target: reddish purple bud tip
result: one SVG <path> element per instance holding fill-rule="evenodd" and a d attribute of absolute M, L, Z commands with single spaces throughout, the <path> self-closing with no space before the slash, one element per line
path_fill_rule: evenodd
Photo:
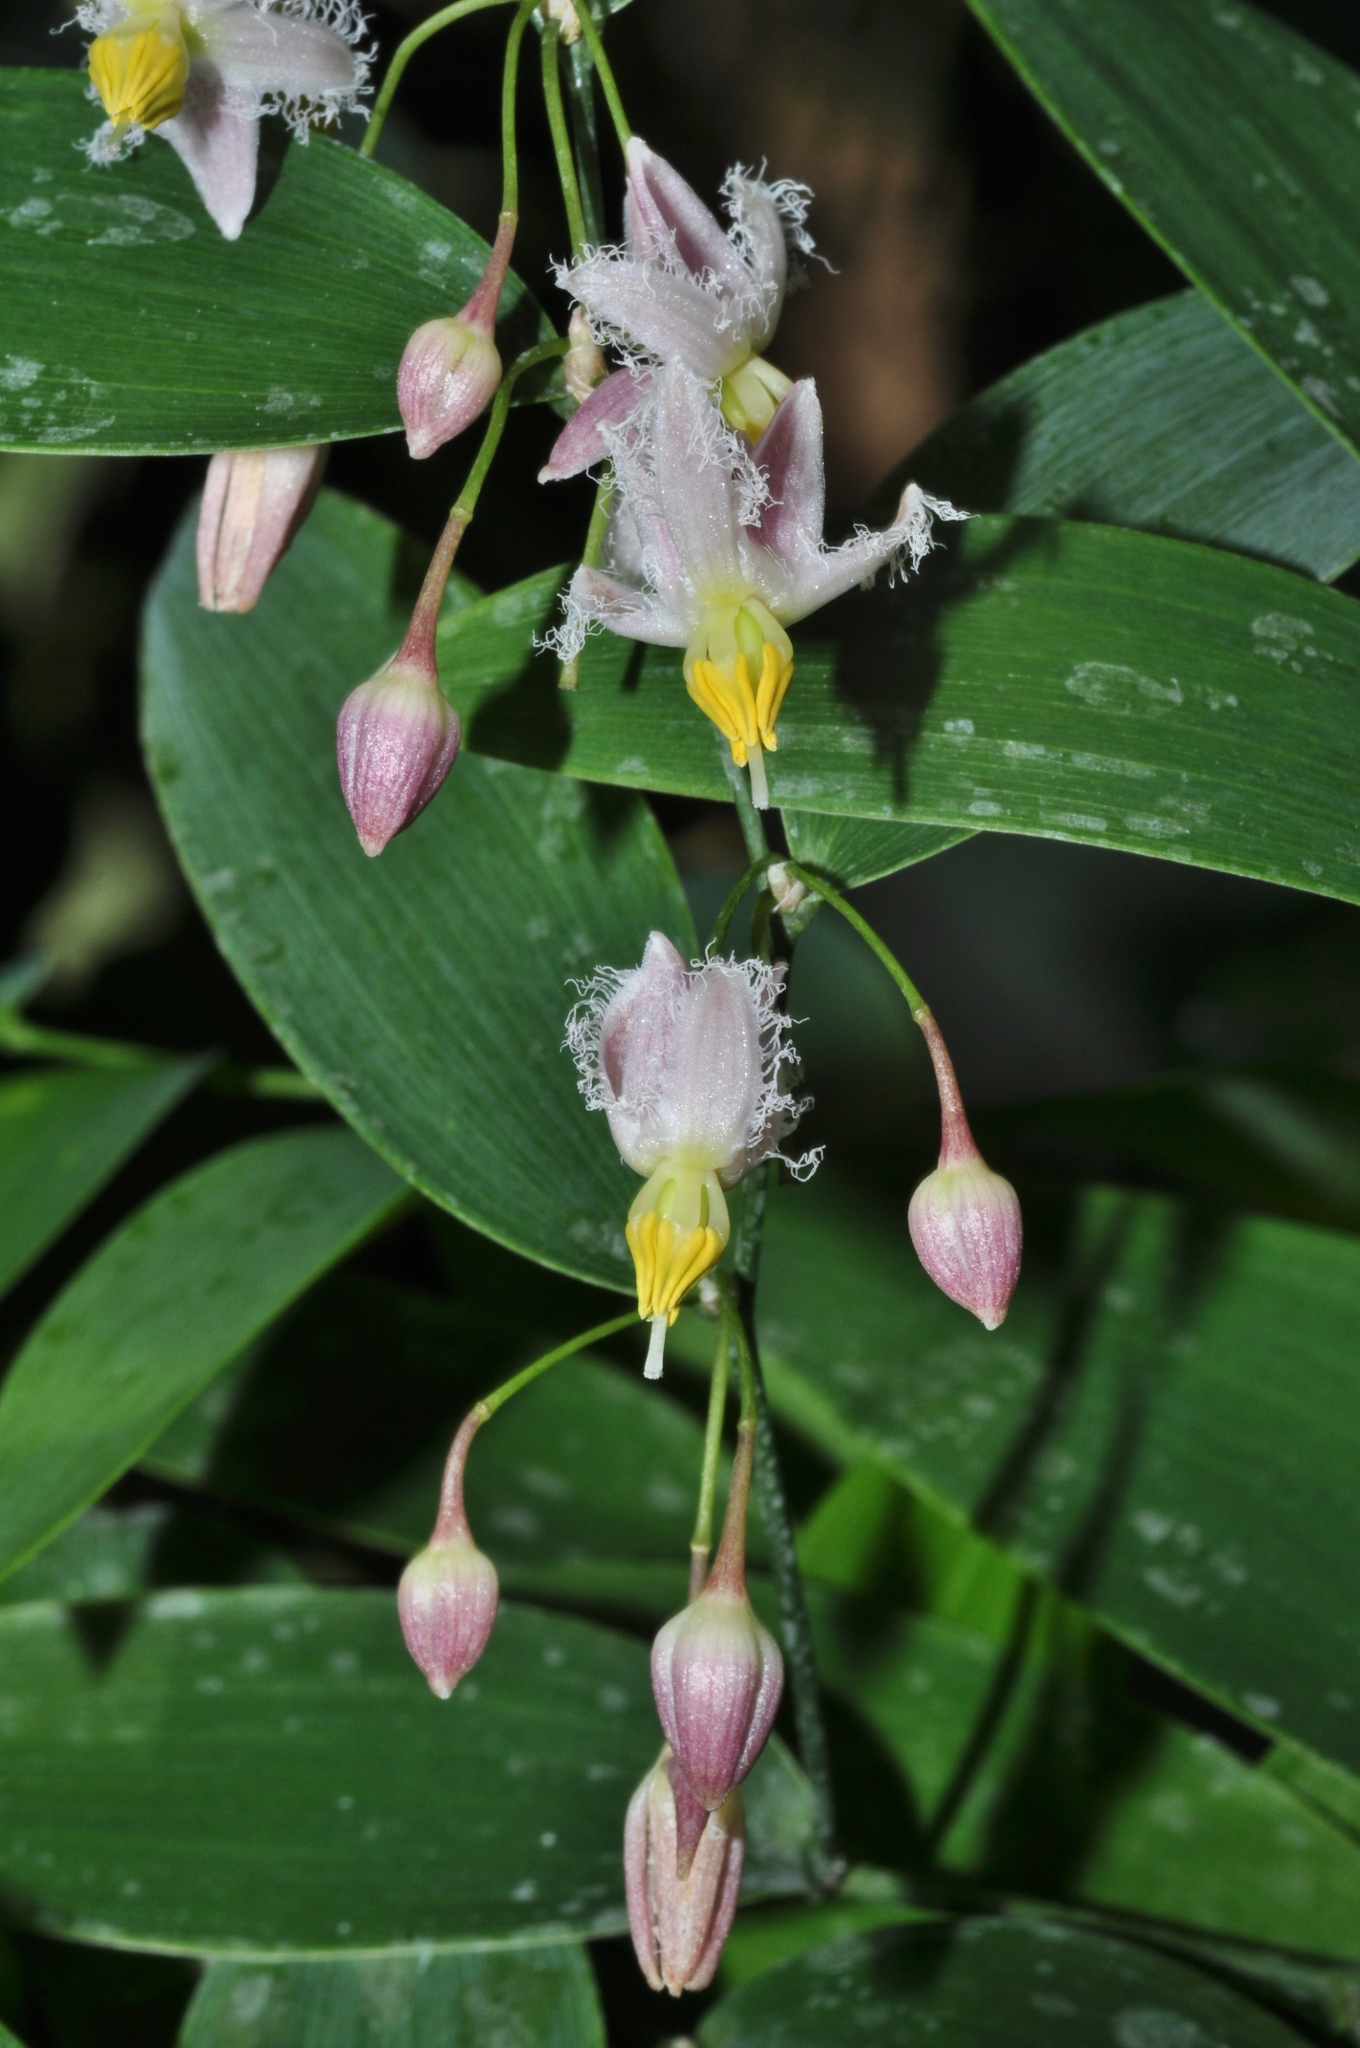
<path fill-rule="evenodd" d="M 624 1856 L 629 1925 L 639 1964 L 651 1988 L 675 1994 L 706 1987 L 714 1976 L 736 1909 L 744 1860 L 745 1823 L 740 1794 L 733 1792 L 717 1811 L 703 1816 L 703 1826 L 683 1877 L 677 1855 L 677 1792 L 674 1761 L 666 1750 L 630 1801 L 625 1827 Z"/>
<path fill-rule="evenodd" d="M 437 1696 L 444 1699 L 482 1656 L 494 1624 L 499 1597 L 496 1569 L 467 1534 L 447 1541 L 434 1540 L 408 1563 L 398 1586 L 398 1610 L 407 1648 Z"/>
<path fill-rule="evenodd" d="M 502 380 L 502 362 L 490 332 L 468 319 L 465 314 L 427 322 L 412 335 L 405 348 L 398 373 L 398 400 L 412 458 L 423 460 L 460 433 L 486 409 Z"/>
<path fill-rule="evenodd" d="M 783 1661 L 778 1645 L 755 1616 L 743 1584 L 731 1589 L 711 1580 L 707 1589 L 657 1633 L 651 1659 L 653 1690 L 662 1727 L 696 1799 L 712 1813 L 752 1768 L 768 1736 L 783 1689 Z"/>
<path fill-rule="evenodd" d="M 432 676 L 417 665 L 397 659 L 351 693 L 341 710 L 337 726 L 337 759 L 343 794 L 364 852 L 377 856 L 393 837 L 413 821 L 437 793 L 459 750 L 461 723 Z"/>
<path fill-rule="evenodd" d="M 1020 1272 L 1022 1247 L 1022 1222 L 1019 1202 L 1011 1183 L 989 1169 L 974 1148 L 972 1159 L 941 1165 L 921 1182 L 911 1199 L 907 1218 L 911 1239 L 925 1271 L 946 1295 L 977 1316 L 989 1331 L 1003 1322 Z"/>

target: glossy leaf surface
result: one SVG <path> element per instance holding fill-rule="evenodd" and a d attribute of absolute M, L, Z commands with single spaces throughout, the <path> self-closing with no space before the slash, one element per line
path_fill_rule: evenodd
<path fill-rule="evenodd" d="M 874 1458 L 945 1506 L 968 1515 L 1033 1568 L 1071 1587 L 1106 1625 L 1270 1733 L 1288 1734 L 1360 1772 L 1360 1652 L 1346 1563 L 1359 1539 L 1352 1475 L 1360 1434 L 1352 1350 L 1360 1302 L 1360 1248 L 1353 1238 L 1259 1218 L 1212 1218 L 1157 1199 L 1097 1194 L 1076 1211 L 1057 1273 L 1033 1247 L 1006 1325 L 991 1337 L 929 1285 L 891 1221 L 808 1194 L 775 1203 L 762 1276 L 762 1332 L 776 1405 L 834 1455 Z"/>
<path fill-rule="evenodd" d="M 209 1965 L 184 2021 L 179 2048 L 486 2048 L 497 2041 L 518 2048 L 604 2048 L 603 2026 L 590 1965 L 581 1946 L 549 1944 L 523 1951 L 352 1958 L 276 1964 L 217 1961 Z"/>
<path fill-rule="evenodd" d="M 1360 897 L 1360 842 L 1354 834 L 1353 782 L 1360 765 L 1360 711 L 1352 680 L 1360 665 L 1360 605 L 1296 576 L 1231 554 L 1116 528 L 980 517 L 952 534 L 906 586 L 850 596 L 798 629 L 796 677 L 779 719 L 780 747 L 767 766 L 775 804 L 862 818 L 1028 833 L 1144 852 L 1350 898 Z M 468 607 L 443 625 L 440 670 L 472 748 L 590 778 L 720 799 L 729 795 L 712 729 L 684 694 L 679 657 L 603 634 L 586 648 L 578 693 L 560 693 L 552 661 L 530 659 L 531 640 L 551 619 L 558 579 L 551 572 Z"/>
<path fill-rule="evenodd" d="M 346 1131 L 323 1129 L 289 1133 L 241 1145 L 208 1161 L 156 1195 L 105 1242 L 56 1299 L 25 1344 L 0 1390 L 0 1572 L 20 1564 L 110 1485 L 194 1395 L 316 1277 L 395 1211 L 406 1191 L 379 1159 Z"/>
<path fill-rule="evenodd" d="M 8 1076 L 0 1086 L 0 1292 L 9 1287 L 76 1214 L 88 1204 L 122 1163 L 177 1104 L 202 1072 L 197 1062 L 181 1061 L 117 1070 L 30 1070 Z"/>
<path fill-rule="evenodd" d="M 633 1288 L 622 1228 L 637 1182 L 620 1164 L 603 1117 L 586 1113 L 562 1039 L 574 978 L 638 961 L 653 926 L 692 949 L 688 913 L 665 845 L 646 806 L 497 762 L 461 758 L 435 804 L 375 862 L 362 854 L 343 804 L 335 768 L 334 718 L 349 689 L 391 654 L 403 627 L 396 529 L 360 507 L 326 494 L 256 609 L 242 619 L 208 615 L 197 608 L 190 529 L 184 529 L 152 599 L 146 625 L 144 731 L 147 756 L 180 858 L 228 960 L 290 1054 L 363 1135 L 418 1187 L 477 1228 L 538 1259 L 606 1286 Z"/>
<path fill-rule="evenodd" d="M 974 511 L 1058 517 L 1139 528 L 1230 548 L 1330 581 L 1360 557 L 1360 464 L 1267 367 L 1246 340 L 1198 293 L 1186 293 L 1122 313 L 1033 358 L 966 404 L 915 450 L 896 477 L 898 491 L 908 477 Z M 874 500 L 881 507 L 893 495 L 891 482 Z"/>
<path fill-rule="evenodd" d="M 947 2039 L 952 2048 L 1052 2048 L 1058 2040 L 1076 2048 L 1246 2048 L 1297 2048 L 1295 2030 L 1201 1972 L 1162 1954 L 1036 1918 L 964 1921 L 848 1937 L 783 1964 L 742 1987 L 706 2017 L 698 2033 L 702 2048 L 824 2048 L 828 2040 L 851 2039 L 865 2048 L 906 2048 Z"/>
<path fill-rule="evenodd" d="M 240 1956 L 432 1945 L 472 1947 L 619 1932 L 623 1925 L 621 1831 L 627 1799 L 658 1748 L 645 1644 L 578 1621 L 503 1604 L 487 1654 L 447 1703 L 436 1700 L 405 1652 L 391 1593 L 272 1588 L 220 1593 L 171 1590 L 134 1609 L 105 1609 L 106 1627 L 45 1603 L 0 1612 L 8 1710 L 0 1736 L 0 1875 L 30 1924 L 105 1942 Z M 750 1814 L 768 1846 L 750 1858 L 753 1890 L 798 1890 L 801 1877 L 788 1852 L 806 1822 L 787 1754 L 774 1748 L 760 1767 L 767 1813 L 753 1774 Z"/>
<path fill-rule="evenodd" d="M 323 136 L 289 146 L 272 187 L 263 174 L 256 213 L 234 244 L 217 233 L 174 150 L 153 134 L 131 158 L 106 168 L 88 166 L 79 150 L 100 119 L 75 71 L 0 70 L 0 238 L 6 287 L 0 310 L 0 446 L 116 452 L 186 452 L 326 441 L 397 430 L 396 371 L 404 344 L 418 324 L 461 306 L 482 274 L 488 246 L 462 222 L 408 182 Z M 501 301 L 500 346 L 509 356 L 550 332 L 542 314 L 513 273 Z"/>
<path fill-rule="evenodd" d="M 1198 286 L 1227 314 L 1327 427 L 1360 448 L 1360 263 L 1351 229 L 1360 183 L 1360 76 L 1244 0 L 969 0 L 1030 88 L 1104 181 Z"/>

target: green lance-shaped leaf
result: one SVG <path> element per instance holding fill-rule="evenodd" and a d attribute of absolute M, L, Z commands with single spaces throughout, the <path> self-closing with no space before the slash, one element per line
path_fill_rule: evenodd
<path fill-rule="evenodd" d="M 391 654 L 405 623 L 393 592 L 400 538 L 389 522 L 327 494 L 255 610 L 241 619 L 205 615 L 196 602 L 191 531 L 183 531 L 147 611 L 143 732 L 149 765 L 182 862 L 229 962 L 294 1059 L 370 1142 L 433 1199 L 508 1246 L 588 1280 L 630 1291 L 634 1283 L 622 1227 L 637 1182 L 620 1164 L 603 1117 L 586 1114 L 562 1040 L 573 977 L 636 963 L 654 926 L 691 952 L 694 936 L 673 864 L 647 806 L 493 760 L 460 759 L 435 803 L 376 861 L 363 856 L 342 801 L 335 764 L 334 719 L 349 689 Z"/>
<path fill-rule="evenodd" d="M 589 1960 L 581 1945 L 549 1943 L 525 1950 L 358 1957 L 305 1962 L 211 1962 L 184 2019 L 178 2048 L 477 2048 L 478 2043 L 534 2044 L 534 2048 L 606 2048 L 602 2018 Z"/>
<path fill-rule="evenodd" d="M 1034 834 L 1158 855 L 1354 899 L 1360 895 L 1360 839 L 1355 835 L 1353 790 L 1360 767 L 1360 704 L 1351 680 L 1360 666 L 1360 605 L 1294 575 L 1230 554 L 1116 528 L 982 517 L 952 534 L 905 587 L 854 594 L 800 628 L 793 685 L 780 716 L 780 748 L 767 764 L 773 801 L 803 811 Z M 440 631 L 440 672 L 473 748 L 598 780 L 720 798 L 730 793 L 711 730 L 685 693 L 679 655 L 602 635 L 587 646 L 577 693 L 558 693 L 553 663 L 531 658 L 531 639 L 551 618 L 557 579 L 551 571 L 458 612 Z"/>
<path fill-rule="evenodd" d="M 0 1291 L 7 1289 L 96 1194 L 123 1162 L 185 1095 L 202 1070 L 195 1061 L 170 1061 L 115 1070 L 80 1071 L 35 1069 L 12 1075 L 0 1085 Z"/>
<path fill-rule="evenodd" d="M 1198 294 L 1187 293 L 1121 314 L 1040 355 L 973 399 L 943 424 L 875 495 L 865 514 L 871 525 L 884 522 L 908 478 L 974 512 L 1040 515 L 1139 528 L 1232 549 L 1330 580 L 1360 558 L 1360 465 L 1267 368 L 1240 335 Z M 786 810 L 789 844 L 799 859 L 855 885 L 935 854 L 963 836 L 940 827 L 883 825 Z"/>
<path fill-rule="evenodd" d="M 0 230 L 5 286 L 0 312 L 0 447 L 173 453 L 331 441 L 399 429 L 395 379 L 403 347 L 417 325 L 461 307 L 481 275 L 489 249 L 463 222 L 402 178 L 322 136 L 291 147 L 238 242 L 225 242 L 207 215 L 178 156 L 154 134 L 128 161 L 91 168 L 79 149 L 100 119 L 75 71 L 0 70 Z M 498 340 L 506 360 L 553 330 L 513 272 L 501 298 Z"/>
<path fill-rule="evenodd" d="M 1074 2048 L 1188 2048 L 1231 2043 L 1233 2048 L 1298 2048 L 1295 2029 L 1207 1975 L 1166 1955 L 1033 1915 L 1020 1920 L 965 1920 L 844 1939 L 783 1964 L 744 1985 L 706 2017 L 699 2031 L 700 2048 L 824 2048 L 828 2041 L 851 2036 L 863 2048 L 918 2048 L 946 2039 L 955 2048 Z"/>
<path fill-rule="evenodd" d="M 0 1574 L 25 1561 L 113 1482 L 196 1394 L 308 1285 L 394 1211 L 405 1191 L 386 1166 L 346 1131 L 310 1130 L 254 1141 L 218 1155 L 157 1194 L 96 1251 L 48 1310 L 13 1364 L 0 1392 Z"/>
<path fill-rule="evenodd" d="M 1349 1585 L 1360 1529 L 1353 1478 L 1360 1438 L 1353 1344 L 1360 1311 L 1360 1246 L 1352 1237 L 1260 1218 L 1223 1219 L 1159 1199 L 1092 1193 L 1078 1209 L 1065 1248 L 1034 1235 L 1006 1325 L 990 1337 L 935 1291 L 912 1258 L 900 1223 L 811 1192 L 774 1202 L 762 1268 L 762 1333 L 773 1400 L 784 1416 L 846 1462 L 869 1455 L 952 1512 L 972 1518 L 1031 1569 L 1066 1584 L 1113 1631 L 1273 1736 L 1287 1735 L 1360 1775 L 1360 1642 Z"/>
<path fill-rule="evenodd" d="M 626 1801 L 659 1747 L 644 1643 L 584 1622 L 503 1604 L 486 1655 L 447 1702 L 436 1701 L 404 1649 L 391 1592 L 270 1587 L 228 1592 L 168 1591 L 135 1608 L 80 1614 L 42 1603 L 0 1611 L 7 1711 L 0 1723 L 0 1882 L 27 1924 L 93 1941 L 265 1961 L 375 1949 L 480 1948 L 621 1933 L 625 1925 L 621 1844 Z M 807 1791 L 785 1751 L 773 1743 L 749 1782 L 751 1895 L 798 1891 Z"/>
<path fill-rule="evenodd" d="M 1360 464 L 1267 367 L 1237 331 L 1198 293 L 1183 293 L 1116 316 L 1037 356 L 964 405 L 915 451 L 895 478 L 898 493 L 909 477 L 973 511 L 1051 516 L 1138 528 L 1236 550 L 1329 582 L 1360 558 Z M 869 517 L 893 495 L 892 482 L 874 496 Z"/>
<path fill-rule="evenodd" d="M 1333 433 L 1360 449 L 1360 260 L 1352 227 L 1360 191 L 1360 76 L 1244 0 L 969 0 L 972 8 L 1048 111 L 1111 190 Z"/>

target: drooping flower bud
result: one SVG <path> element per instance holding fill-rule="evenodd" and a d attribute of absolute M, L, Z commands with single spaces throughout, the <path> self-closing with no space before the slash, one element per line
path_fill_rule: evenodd
<path fill-rule="evenodd" d="M 756 1617 L 747 1592 L 744 1571 L 745 1526 L 754 1438 L 753 1425 L 740 1426 L 721 1543 L 703 1592 L 657 1633 L 651 1659 L 653 1691 L 664 1732 L 692 1792 L 704 1808 L 714 1812 L 748 1773 L 768 1738 L 783 1688 L 783 1660 L 777 1643 Z"/>
<path fill-rule="evenodd" d="M 377 856 L 395 835 L 409 826 L 437 793 L 457 755 L 461 739 L 461 721 L 439 688 L 435 638 L 440 607 L 449 572 L 469 516 L 455 509 L 437 545 L 401 648 L 374 676 L 351 692 L 340 712 L 337 727 L 337 759 L 342 790 L 364 852 Z"/>
<path fill-rule="evenodd" d="M 498 1601 L 498 1580 L 494 1566 L 473 1541 L 463 1506 L 463 1471 L 470 1442 L 483 1417 L 475 1407 L 455 1435 L 446 1465 L 437 1520 L 428 1546 L 409 1561 L 398 1586 L 398 1611 L 407 1648 L 438 1697 L 446 1698 L 482 1655 L 494 1625 Z"/>
<path fill-rule="evenodd" d="M 486 409 L 502 381 L 502 363 L 494 340 L 496 315 L 513 245 L 518 216 L 508 213 L 501 215 L 496 240 L 482 276 L 471 298 L 457 315 L 425 322 L 406 343 L 398 373 L 398 400 L 412 458 L 424 459 L 455 437 Z"/>
<path fill-rule="evenodd" d="M 714 1814 L 698 1808 L 668 1748 L 632 1795 L 625 1824 L 624 1857 L 629 1925 L 637 1958 L 650 1987 L 677 1996 L 685 1990 L 701 1990 L 711 1982 L 736 1910 L 745 1852 L 745 1822 L 740 1794 L 734 1791 Z M 698 1823 L 687 1858 L 679 1852 L 680 1816 L 691 1826 Z"/>
<path fill-rule="evenodd" d="M 777 1007 L 783 971 L 752 960 L 709 959 L 690 968 L 665 934 L 652 932 L 639 968 L 622 973 L 605 968 L 579 987 L 581 998 L 568 1019 L 566 1043 L 576 1059 L 588 1105 L 605 1110 L 623 1161 L 648 1179 L 630 1208 L 626 1233 L 636 1268 L 639 1314 L 653 1325 L 645 1376 L 660 1377 L 665 1329 L 676 1320 L 683 1296 L 719 1259 L 730 1235 L 724 1191 L 773 1155 L 806 1106 L 781 1089 L 789 1026 Z M 813 1170 L 821 1153 L 787 1163 L 799 1178 Z"/>
<path fill-rule="evenodd" d="M 942 1140 L 938 1167 L 921 1182 L 911 1198 L 907 1217 L 912 1242 L 927 1274 L 946 1295 L 977 1316 L 987 1330 L 995 1330 L 1004 1319 L 1021 1269 L 1022 1223 L 1019 1201 L 1010 1183 L 987 1167 L 970 1132 L 948 1051 L 933 1017 L 926 1011 L 917 1018 L 927 1040 L 935 1070 L 941 1100 Z"/>
<path fill-rule="evenodd" d="M 209 465 L 197 527 L 197 563 L 200 605 L 206 610 L 244 613 L 254 607 L 272 570 L 292 542 L 310 510 L 320 486 L 329 450 L 323 447 L 305 447 L 231 451 L 214 455 Z"/>
<path fill-rule="evenodd" d="M 337 728 L 337 760 L 344 797 L 365 854 L 377 857 L 396 834 L 408 827 L 437 793 L 457 754 L 461 738 L 460 720 L 439 689 L 437 677 L 421 664 L 402 660 L 400 654 L 352 692 L 340 712 Z"/>

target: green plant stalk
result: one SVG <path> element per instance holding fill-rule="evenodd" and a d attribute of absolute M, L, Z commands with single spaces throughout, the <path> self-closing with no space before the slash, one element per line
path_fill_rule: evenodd
<path fill-rule="evenodd" d="M 711 1377 L 699 1495 L 692 1538 L 689 1595 L 692 1602 L 702 1592 L 712 1547 L 714 1507 L 732 1344 L 730 1321 L 733 1311 L 728 1296 L 722 1298 Z"/>
<path fill-rule="evenodd" d="M 770 861 L 771 853 L 762 818 L 753 801 L 747 775 L 732 759 L 729 743 L 714 728 L 725 773 L 732 791 L 740 825 L 750 860 L 754 863 Z"/>
<path fill-rule="evenodd" d="M 612 470 L 606 472 L 597 486 L 594 503 L 581 558 L 583 566 L 594 567 L 598 565 L 613 495 Z M 559 674 L 559 689 L 573 691 L 577 689 L 579 681 L 579 654 L 562 664 Z"/>
<path fill-rule="evenodd" d="M 595 71 L 599 79 L 621 148 L 626 152 L 632 133 L 612 71 L 605 54 L 599 30 L 593 16 L 589 0 L 578 0 L 577 12 Z"/>
<path fill-rule="evenodd" d="M 781 1616 L 781 1633 L 789 1678 L 800 1758 L 811 1788 L 813 1836 L 810 1877 L 819 1889 L 829 1894 L 837 1888 L 847 1866 L 837 1849 L 830 1761 L 815 1654 L 796 1545 L 796 1535 L 783 1484 L 755 1336 L 753 1308 L 765 1203 L 764 1185 L 758 1192 L 754 1212 L 737 1254 L 738 1278 L 729 1324 L 735 1345 L 742 1390 L 742 1418 L 753 1417 L 755 1432 L 754 1482 L 758 1505 L 769 1545 Z"/>
<path fill-rule="evenodd" d="M 598 247 L 605 241 L 605 211 L 599 151 L 598 124 L 593 90 L 594 72 L 587 44 L 576 42 L 568 52 L 568 81 L 572 105 L 572 125 L 587 241 L 590 246 Z"/>
<path fill-rule="evenodd" d="M 582 201 L 568 128 L 560 75 L 560 33 L 556 23 L 546 23 L 541 34 L 541 51 L 544 97 L 558 175 L 566 212 L 573 256 L 579 259 L 584 251 L 586 233 Z"/>
<path fill-rule="evenodd" d="M 522 0 L 507 37 L 502 86 L 502 120 L 503 189 L 501 217 L 503 223 L 506 215 L 518 215 L 518 163 L 515 110 L 519 55 L 525 28 L 537 5 L 537 0 Z"/>
<path fill-rule="evenodd" d="M 741 903 L 751 887 L 762 877 L 769 865 L 768 855 L 763 855 L 751 864 L 735 886 L 721 909 L 710 939 L 710 950 L 719 951 L 725 946 L 730 928 Z"/>
<path fill-rule="evenodd" d="M 81 1066 L 111 1070 L 136 1070 L 155 1066 L 175 1056 L 132 1044 L 52 1030 L 30 1022 L 16 1010 L 0 1010 L 0 1049 L 22 1056 L 53 1058 Z"/>
<path fill-rule="evenodd" d="M 391 103 L 406 67 L 418 49 L 435 34 L 465 17 L 494 5 L 508 4 L 508 0 L 458 0 L 456 4 L 441 9 L 408 34 L 394 53 L 375 101 L 365 134 L 359 146 L 358 155 L 370 158 L 374 155 Z"/>
<path fill-rule="evenodd" d="M 478 1427 L 486 1421 L 515 1394 L 560 1362 L 595 1343 L 602 1341 L 637 1323 L 636 1309 L 592 1328 L 534 1361 L 476 1403 L 470 1412 L 477 1417 Z"/>

